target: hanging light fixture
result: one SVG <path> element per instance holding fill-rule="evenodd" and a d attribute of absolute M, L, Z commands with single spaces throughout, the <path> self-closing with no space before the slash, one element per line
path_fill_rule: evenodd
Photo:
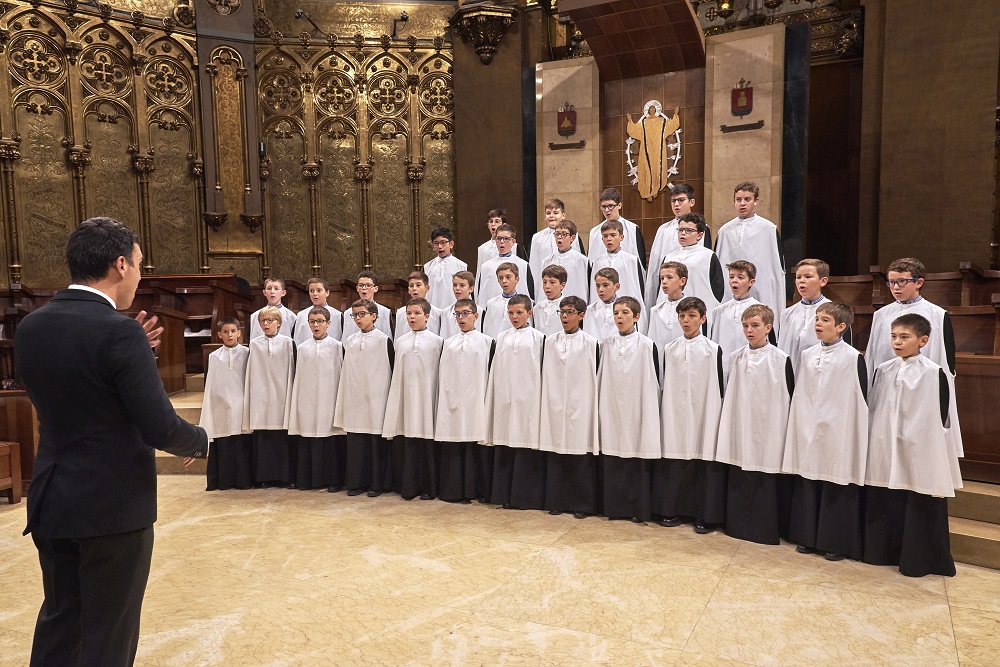
<path fill-rule="evenodd" d="M 733 4 L 732 0 L 719 0 L 717 12 L 717 15 L 721 17 L 725 20 L 727 20 L 736 13 L 732 6 Z"/>

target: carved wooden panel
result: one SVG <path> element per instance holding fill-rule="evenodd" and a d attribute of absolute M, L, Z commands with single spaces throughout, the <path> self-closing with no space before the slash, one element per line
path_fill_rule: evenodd
<path fill-rule="evenodd" d="M 268 208 L 270 219 L 271 243 L 270 274 L 277 277 L 299 279 L 309 275 L 309 203 L 306 184 L 303 178 L 301 160 L 304 151 L 302 135 L 288 132 L 279 124 L 279 132 L 270 134 L 267 140 L 267 147 L 271 162 L 271 174 L 267 184 Z"/>
<path fill-rule="evenodd" d="M 345 277 L 351 277 L 363 263 L 359 230 L 359 202 L 357 184 L 354 178 L 355 138 L 350 135 L 340 136 L 329 134 L 320 135 L 320 154 L 323 160 L 323 168 L 320 181 L 320 229 L 324 274 L 328 279 L 335 280 Z"/>
<path fill-rule="evenodd" d="M 191 233 L 191 220 L 197 218 L 196 194 L 189 185 L 191 177 L 188 157 L 191 140 L 191 130 L 187 127 L 180 127 L 175 130 L 153 127 L 151 131 L 151 138 L 156 148 L 156 171 L 151 182 L 151 200 L 153 215 L 153 243 L 156 250 L 157 272 L 161 274 L 180 273 L 196 273 L 198 269 L 198 248 L 196 236 Z"/>
<path fill-rule="evenodd" d="M 425 263 L 435 255 L 429 244 L 429 237 L 431 230 L 438 226 L 455 227 L 453 142 L 451 138 L 435 139 L 426 134 L 422 137 L 423 153 L 427 162 L 420 194 L 420 208 L 423 214 L 421 245 L 421 258 Z"/>
<path fill-rule="evenodd" d="M 125 119 L 114 123 L 100 121 L 98 115 L 87 115 L 86 120 L 87 137 L 91 145 L 91 164 L 86 182 L 87 188 L 88 214 L 111 217 L 138 231 L 138 200 L 136 178 L 131 169 L 131 157 L 127 150 L 133 142 L 130 125 Z"/>
<path fill-rule="evenodd" d="M 410 225 L 410 203 L 409 187 L 406 180 L 406 138 L 400 135 L 390 139 L 377 134 L 372 141 L 372 154 L 374 163 L 372 186 L 373 256 L 375 270 L 384 278 L 404 277 L 411 271 L 413 240 Z"/>
<path fill-rule="evenodd" d="M 238 224 L 238 215 L 244 211 L 244 193 L 249 184 L 244 183 L 245 163 L 248 158 L 244 138 L 245 115 L 243 111 L 243 90 L 242 81 L 245 75 L 242 59 L 236 51 L 227 47 L 222 47 L 213 54 L 212 64 L 215 68 L 213 78 L 214 94 L 213 98 L 215 123 L 214 130 L 217 161 L 217 180 L 214 188 L 222 194 L 230 225 Z"/>
<path fill-rule="evenodd" d="M 209 255 L 208 262 L 211 273 L 233 273 L 242 278 L 252 285 L 257 285 L 261 283 L 261 270 L 260 255 L 256 253 L 214 253 Z"/>

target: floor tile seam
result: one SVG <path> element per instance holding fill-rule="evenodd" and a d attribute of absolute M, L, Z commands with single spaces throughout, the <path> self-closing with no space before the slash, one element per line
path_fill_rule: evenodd
<path fill-rule="evenodd" d="M 743 547 L 741 544 L 733 553 L 729 561 L 717 580 L 712 592 L 708 597 L 703 608 L 685 640 L 681 650 L 685 651 L 703 618 L 712 600 L 716 595 L 722 582 L 729 570 L 735 557 Z M 721 655 L 716 657 L 722 658 Z"/>

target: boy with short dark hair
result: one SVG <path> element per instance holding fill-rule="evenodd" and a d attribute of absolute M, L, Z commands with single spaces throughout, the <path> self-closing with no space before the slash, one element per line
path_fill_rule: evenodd
<path fill-rule="evenodd" d="M 417 299 L 429 300 L 429 282 L 427 274 L 422 271 L 413 271 L 408 276 L 408 282 L 407 289 L 410 300 Z M 398 341 L 401 337 L 409 332 L 407 309 L 409 302 L 407 304 L 397 309 L 395 316 L 394 331 L 394 341 Z M 426 325 L 428 330 L 435 334 L 439 333 L 443 314 L 442 310 L 431 304 L 431 310 Z"/>
<path fill-rule="evenodd" d="M 282 301 L 287 292 L 283 279 L 270 277 L 265 280 L 262 292 L 267 302 L 264 307 L 254 312 L 250 317 L 250 341 L 264 334 L 259 324 L 260 314 L 264 308 L 271 307 L 276 308 L 281 312 L 281 320 L 280 333 L 285 336 L 292 337 L 294 332 L 295 314 L 284 307 Z"/>
<path fill-rule="evenodd" d="M 614 320 L 614 311 L 613 306 L 616 299 L 619 287 L 619 274 L 614 268 L 606 267 L 597 271 L 594 277 L 596 301 L 589 306 L 589 317 L 586 324 L 586 330 L 599 341 L 616 334 L 617 330 Z"/>
<path fill-rule="evenodd" d="M 533 309 L 533 325 L 547 336 L 564 330 L 560 320 L 560 302 L 562 301 L 568 273 L 564 267 L 556 265 L 547 265 L 542 272 L 542 281 L 540 287 L 546 298 L 535 303 Z"/>
<path fill-rule="evenodd" d="M 746 309 L 741 316 L 747 345 L 730 356 L 728 377 L 720 422 L 716 460 L 728 464 L 727 500 L 725 533 L 731 537 L 764 544 L 777 544 L 787 531 L 791 477 L 781 474 L 789 407 L 794 387 L 794 376 L 788 355 L 768 342 L 774 319 L 773 311 L 767 305 L 757 304 Z"/>
<path fill-rule="evenodd" d="M 600 342 L 601 363 L 598 378 L 598 404 L 601 410 L 599 425 L 602 468 L 603 513 L 610 519 L 631 519 L 637 522 L 647 521 L 651 518 L 650 490 L 653 462 L 661 457 L 659 359 L 657 348 L 650 339 L 635 330 L 642 311 L 640 301 L 626 295 L 614 301 L 616 333 Z"/>
<path fill-rule="evenodd" d="M 780 314 L 786 304 L 786 295 L 784 279 L 784 262 L 779 233 L 775 224 L 756 213 L 760 191 L 758 186 L 751 182 L 742 182 L 734 187 L 734 202 L 738 216 L 724 224 L 719 230 L 715 250 L 721 262 L 727 265 L 738 260 L 751 261 L 757 267 L 757 279 L 751 293 L 759 302 L 771 308 L 772 312 Z M 733 295 L 727 290 L 724 300 L 728 301 Z"/>
<path fill-rule="evenodd" d="M 531 237 L 530 251 L 528 257 L 533 276 L 538 276 L 544 267 L 552 263 L 548 259 L 553 253 L 557 252 L 557 246 L 555 234 L 560 223 L 566 220 L 566 212 L 565 205 L 560 199 L 554 198 L 546 201 L 543 208 L 546 227 L 535 232 Z M 578 246 L 578 250 L 582 251 L 582 243 L 574 235 L 573 243 L 566 247 Z M 535 294 L 541 289 L 536 285 Z"/>
<path fill-rule="evenodd" d="M 452 291 L 456 301 L 473 298 L 472 290 L 475 283 L 475 275 L 468 271 L 459 271 L 452 278 Z M 438 335 L 446 339 L 460 332 L 460 327 L 456 317 L 456 310 L 455 303 L 440 313 L 440 318 Z M 481 321 L 475 317 L 475 328 L 481 331 Z"/>
<path fill-rule="evenodd" d="M 258 322 L 264 334 L 250 341 L 246 386 L 244 396 L 243 433 L 252 433 L 252 447 L 255 484 L 263 486 L 294 486 L 295 455 L 289 444 L 287 426 L 295 364 L 295 344 L 292 339 L 279 333 L 283 314 L 277 307 L 266 306 L 258 312 Z"/>
<path fill-rule="evenodd" d="M 576 224 L 572 220 L 564 220 L 559 221 L 553 231 L 555 250 L 542 259 L 537 270 L 532 266 L 533 275 L 539 276 L 544 267 L 555 265 L 563 267 L 567 274 L 564 296 L 577 296 L 587 301 L 589 297 L 590 261 L 575 247 L 579 242 Z M 535 287 L 535 295 L 541 294 L 541 281 Z"/>
<path fill-rule="evenodd" d="M 945 369 L 921 353 L 933 334 L 933 322 L 912 311 L 892 320 L 890 338 L 895 357 L 877 366 L 870 398 L 870 434 L 865 482 L 863 562 L 879 565 L 898 565 L 900 572 L 907 576 L 941 575 L 955 576 L 955 566 L 950 551 L 947 500 L 962 483 L 954 483 L 952 471 L 957 465 L 957 456 L 947 440 L 951 384 Z"/>
<path fill-rule="evenodd" d="M 517 293 L 533 296 L 533 281 L 531 272 L 527 262 L 516 255 L 513 249 L 516 233 L 515 229 L 506 223 L 497 228 L 495 239 L 498 251 L 498 255 L 485 262 L 477 275 L 477 280 L 475 288 L 475 297 L 480 308 L 485 308 L 489 300 L 500 294 L 500 288 L 495 278 L 497 269 L 501 264 L 510 263 L 517 265 L 519 276 L 523 279 Z"/>
<path fill-rule="evenodd" d="M 806 258 L 797 263 L 794 269 L 796 290 L 801 299 L 780 313 L 777 343 L 778 347 L 788 353 L 792 361 L 793 369 L 798 374 L 799 366 L 799 358 L 802 351 L 819 343 L 814 330 L 818 306 L 829 301 L 822 293 L 822 288 L 829 282 L 830 267 L 826 262 L 818 259 Z M 849 345 L 850 327 L 843 333 Z"/>
<path fill-rule="evenodd" d="M 607 251 L 602 241 L 603 223 L 610 221 L 617 221 L 622 227 L 623 240 L 621 244 L 625 252 L 634 256 L 639 260 L 641 268 L 645 266 L 646 256 L 645 244 L 641 229 L 633 222 L 621 216 L 622 200 L 621 194 L 615 187 L 610 187 L 603 190 L 599 199 L 599 206 L 602 217 L 601 224 L 596 225 L 590 232 L 587 257 L 592 263 Z"/>
<path fill-rule="evenodd" d="M 866 403 L 867 375 L 864 358 L 842 338 L 853 321 L 853 309 L 845 303 L 826 301 L 816 308 L 813 329 L 819 343 L 801 350 L 794 395 L 791 403 L 781 471 L 794 476 L 788 539 L 797 544 L 799 553 L 820 553 L 833 562 L 847 557 L 859 561 L 862 556 L 862 498 L 868 448 L 868 407 Z"/>
<path fill-rule="evenodd" d="M 656 232 L 650 253 L 649 267 L 657 267 L 662 265 L 667 255 L 679 247 L 677 231 L 677 224 L 680 217 L 693 211 L 695 203 L 695 191 L 693 187 L 687 184 L 682 183 L 672 185 L 670 189 L 670 205 L 675 218 L 662 224 Z M 656 305 L 659 292 L 659 276 L 651 270 L 647 274 L 647 281 L 645 286 L 646 304 L 649 309 Z M 712 248 L 711 233 L 709 229 L 702 239 L 702 244 L 708 248 Z"/>
<path fill-rule="evenodd" d="M 391 338 L 375 326 L 380 317 L 378 305 L 366 298 L 354 301 L 347 315 L 356 323 L 357 332 L 343 340 L 344 356 L 333 425 L 346 432 L 346 457 L 345 484 L 349 496 L 356 496 L 367 491 L 370 497 L 377 497 L 385 491 L 390 472 L 388 464 L 390 444 L 382 436 L 386 406 L 394 359 L 394 348 Z"/>
<path fill-rule="evenodd" d="M 504 262 L 497 266 L 496 271 L 497 283 L 500 289 L 500 294 L 490 299 L 482 310 L 482 332 L 493 338 L 497 338 L 500 333 L 511 328 L 511 322 L 508 315 L 508 305 L 513 297 L 519 293 L 520 273 L 518 264 L 511 262 Z"/>
<path fill-rule="evenodd" d="M 548 336 L 545 341 L 542 370 L 542 393 L 539 448 L 546 456 L 545 507 L 552 515 L 571 511 L 579 519 L 599 512 L 599 495 L 597 486 L 599 446 L 597 370 L 599 366 L 600 342 L 581 329 L 587 306 L 580 297 L 570 296 L 560 300 L 559 315 L 562 331 Z"/>
<path fill-rule="evenodd" d="M 709 229 L 704 217 L 696 213 L 690 213 L 681 216 L 678 220 L 677 230 L 679 246 L 665 257 L 665 261 L 673 261 L 683 263 L 688 269 L 688 279 L 685 288 L 686 295 L 700 298 L 705 303 L 710 316 L 715 308 L 721 301 L 724 295 L 724 279 L 722 267 L 718 257 L 711 249 L 700 243 Z M 661 292 L 656 299 L 660 303 L 667 297 Z M 708 325 L 711 326 L 711 317 Z"/>
<path fill-rule="evenodd" d="M 512 327 L 502 332 L 496 339 L 496 353 L 490 375 L 486 400 L 489 430 L 489 441 L 494 447 L 494 470 L 492 486 L 492 502 L 508 508 L 540 509 L 544 506 L 545 484 L 544 453 L 538 450 L 541 389 L 541 375 L 544 335 L 529 325 L 533 305 L 526 295 L 515 294 L 508 300 L 507 311 Z"/>
<path fill-rule="evenodd" d="M 434 409 L 438 386 L 438 369 L 443 340 L 427 328 L 433 306 L 424 298 L 414 298 L 406 305 L 406 319 L 410 330 L 396 340 L 394 366 L 386 407 L 382 437 L 393 442 L 391 456 L 394 488 L 404 499 L 409 500 L 419 495 L 422 500 L 433 499 L 437 494 L 437 446 L 434 440 Z"/>
<path fill-rule="evenodd" d="M 431 245 L 437 256 L 424 264 L 423 271 L 428 277 L 428 285 L 429 291 L 426 298 L 430 301 L 431 305 L 439 309 L 445 309 L 452 305 L 455 300 L 452 290 L 452 278 L 455 273 L 469 269 L 467 263 L 460 260 L 452 254 L 455 243 L 454 233 L 449 227 L 439 226 L 431 231 Z"/>
<path fill-rule="evenodd" d="M 728 367 L 730 355 L 747 344 L 742 325 L 742 314 L 748 307 L 761 303 L 751 295 L 751 290 L 756 278 L 756 268 L 754 264 L 745 260 L 737 260 L 727 265 L 729 288 L 734 297 L 715 308 L 709 329 L 709 337 L 722 347 L 724 378 L 728 379 Z"/>
<path fill-rule="evenodd" d="M 313 277 L 307 281 L 307 290 L 312 306 L 304 309 L 296 315 L 293 338 L 297 344 L 314 339 L 314 333 L 312 327 L 308 324 L 309 312 L 316 307 L 323 307 L 328 312 L 329 325 L 326 334 L 332 338 L 339 341 L 342 335 L 343 315 L 339 310 L 329 305 L 328 300 L 330 293 L 329 283 L 323 278 Z"/>
<path fill-rule="evenodd" d="M 241 333 L 238 322 L 233 316 L 220 319 L 217 335 L 223 345 L 209 355 L 205 375 L 204 396 L 200 422 L 200 426 L 206 430 L 210 443 L 207 465 L 207 490 L 248 489 L 252 487 L 252 450 L 249 436 L 243 434 L 244 400 L 249 349 L 241 344 Z"/>
<path fill-rule="evenodd" d="M 663 347 L 663 390 L 661 406 L 663 457 L 654 466 L 652 492 L 652 512 L 662 516 L 661 525 L 672 527 L 680 525 L 688 517 L 694 520 L 694 532 L 701 534 L 711 533 L 714 525 L 725 523 L 727 466 L 716 460 L 716 448 L 724 388 L 722 373 L 722 355 L 720 347 L 702 334 L 707 311 L 704 301 L 695 297 L 684 297 L 677 306 L 677 316 L 684 335 Z"/>
<path fill-rule="evenodd" d="M 498 256 L 499 252 L 495 239 L 498 230 L 500 226 L 507 223 L 507 217 L 505 209 L 493 209 L 487 213 L 487 227 L 491 238 L 479 246 L 477 254 L 476 276 L 480 275 L 483 269 L 483 265 L 489 260 Z M 511 250 L 515 256 L 520 256 L 519 248 L 516 243 L 512 243 Z"/>
<path fill-rule="evenodd" d="M 379 289 L 379 279 L 377 274 L 370 270 L 363 270 L 357 275 L 356 290 L 359 296 L 359 300 L 371 301 L 377 309 L 377 318 L 374 326 L 392 339 L 392 314 L 386 306 L 375 302 L 375 295 Z M 360 330 L 349 307 L 343 314 L 341 341 L 346 343 L 347 338 Z"/>
<path fill-rule="evenodd" d="M 677 306 L 685 298 L 684 291 L 688 277 L 688 269 L 683 263 L 671 261 L 661 264 L 659 268 L 660 282 L 660 291 L 667 297 L 661 302 L 650 309 L 647 336 L 662 350 L 668 343 L 683 336 L 683 331 L 678 321 Z"/>
<path fill-rule="evenodd" d="M 439 377 L 434 439 L 440 446 L 439 499 L 451 502 L 478 500 L 486 503 L 492 494 L 493 448 L 482 444 L 487 438 L 486 391 L 495 348 L 494 340 L 476 330 L 477 306 L 470 297 L 457 299 L 454 305 L 459 332 L 444 341 L 439 364 Z"/>
<path fill-rule="evenodd" d="M 288 431 L 297 450 L 296 485 L 299 489 L 325 488 L 334 492 L 342 488 L 344 475 L 343 431 L 334 426 L 334 409 L 336 404 L 343 361 L 343 345 L 329 334 L 332 321 L 329 311 L 321 305 L 308 309 L 306 323 L 312 334 L 311 340 L 298 343 L 296 350 L 297 365 L 291 392 Z"/>
<path fill-rule="evenodd" d="M 595 274 L 604 268 L 612 268 L 616 270 L 620 278 L 618 296 L 629 296 L 645 303 L 643 294 L 645 278 L 643 266 L 637 257 L 623 250 L 622 246 L 623 236 L 623 228 L 619 220 L 610 220 L 603 223 L 601 227 L 601 238 L 607 251 L 591 261 L 591 273 Z"/>

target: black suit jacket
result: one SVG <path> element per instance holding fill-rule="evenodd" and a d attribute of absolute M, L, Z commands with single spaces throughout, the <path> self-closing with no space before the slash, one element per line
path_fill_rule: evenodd
<path fill-rule="evenodd" d="M 39 442 L 33 477 L 27 500 L 28 520 L 25 534 L 32 532 L 41 539 L 79 538 L 120 533 L 150 526 L 156 521 L 156 473 L 153 447 L 181 456 L 203 457 L 208 448 L 206 432 L 178 417 L 168 399 L 157 372 L 156 363 L 142 327 L 135 320 L 117 312 L 105 298 L 91 292 L 67 289 L 57 292 L 50 303 L 25 317 L 15 333 L 15 356 L 17 372 L 37 412 L 39 423 Z"/>

